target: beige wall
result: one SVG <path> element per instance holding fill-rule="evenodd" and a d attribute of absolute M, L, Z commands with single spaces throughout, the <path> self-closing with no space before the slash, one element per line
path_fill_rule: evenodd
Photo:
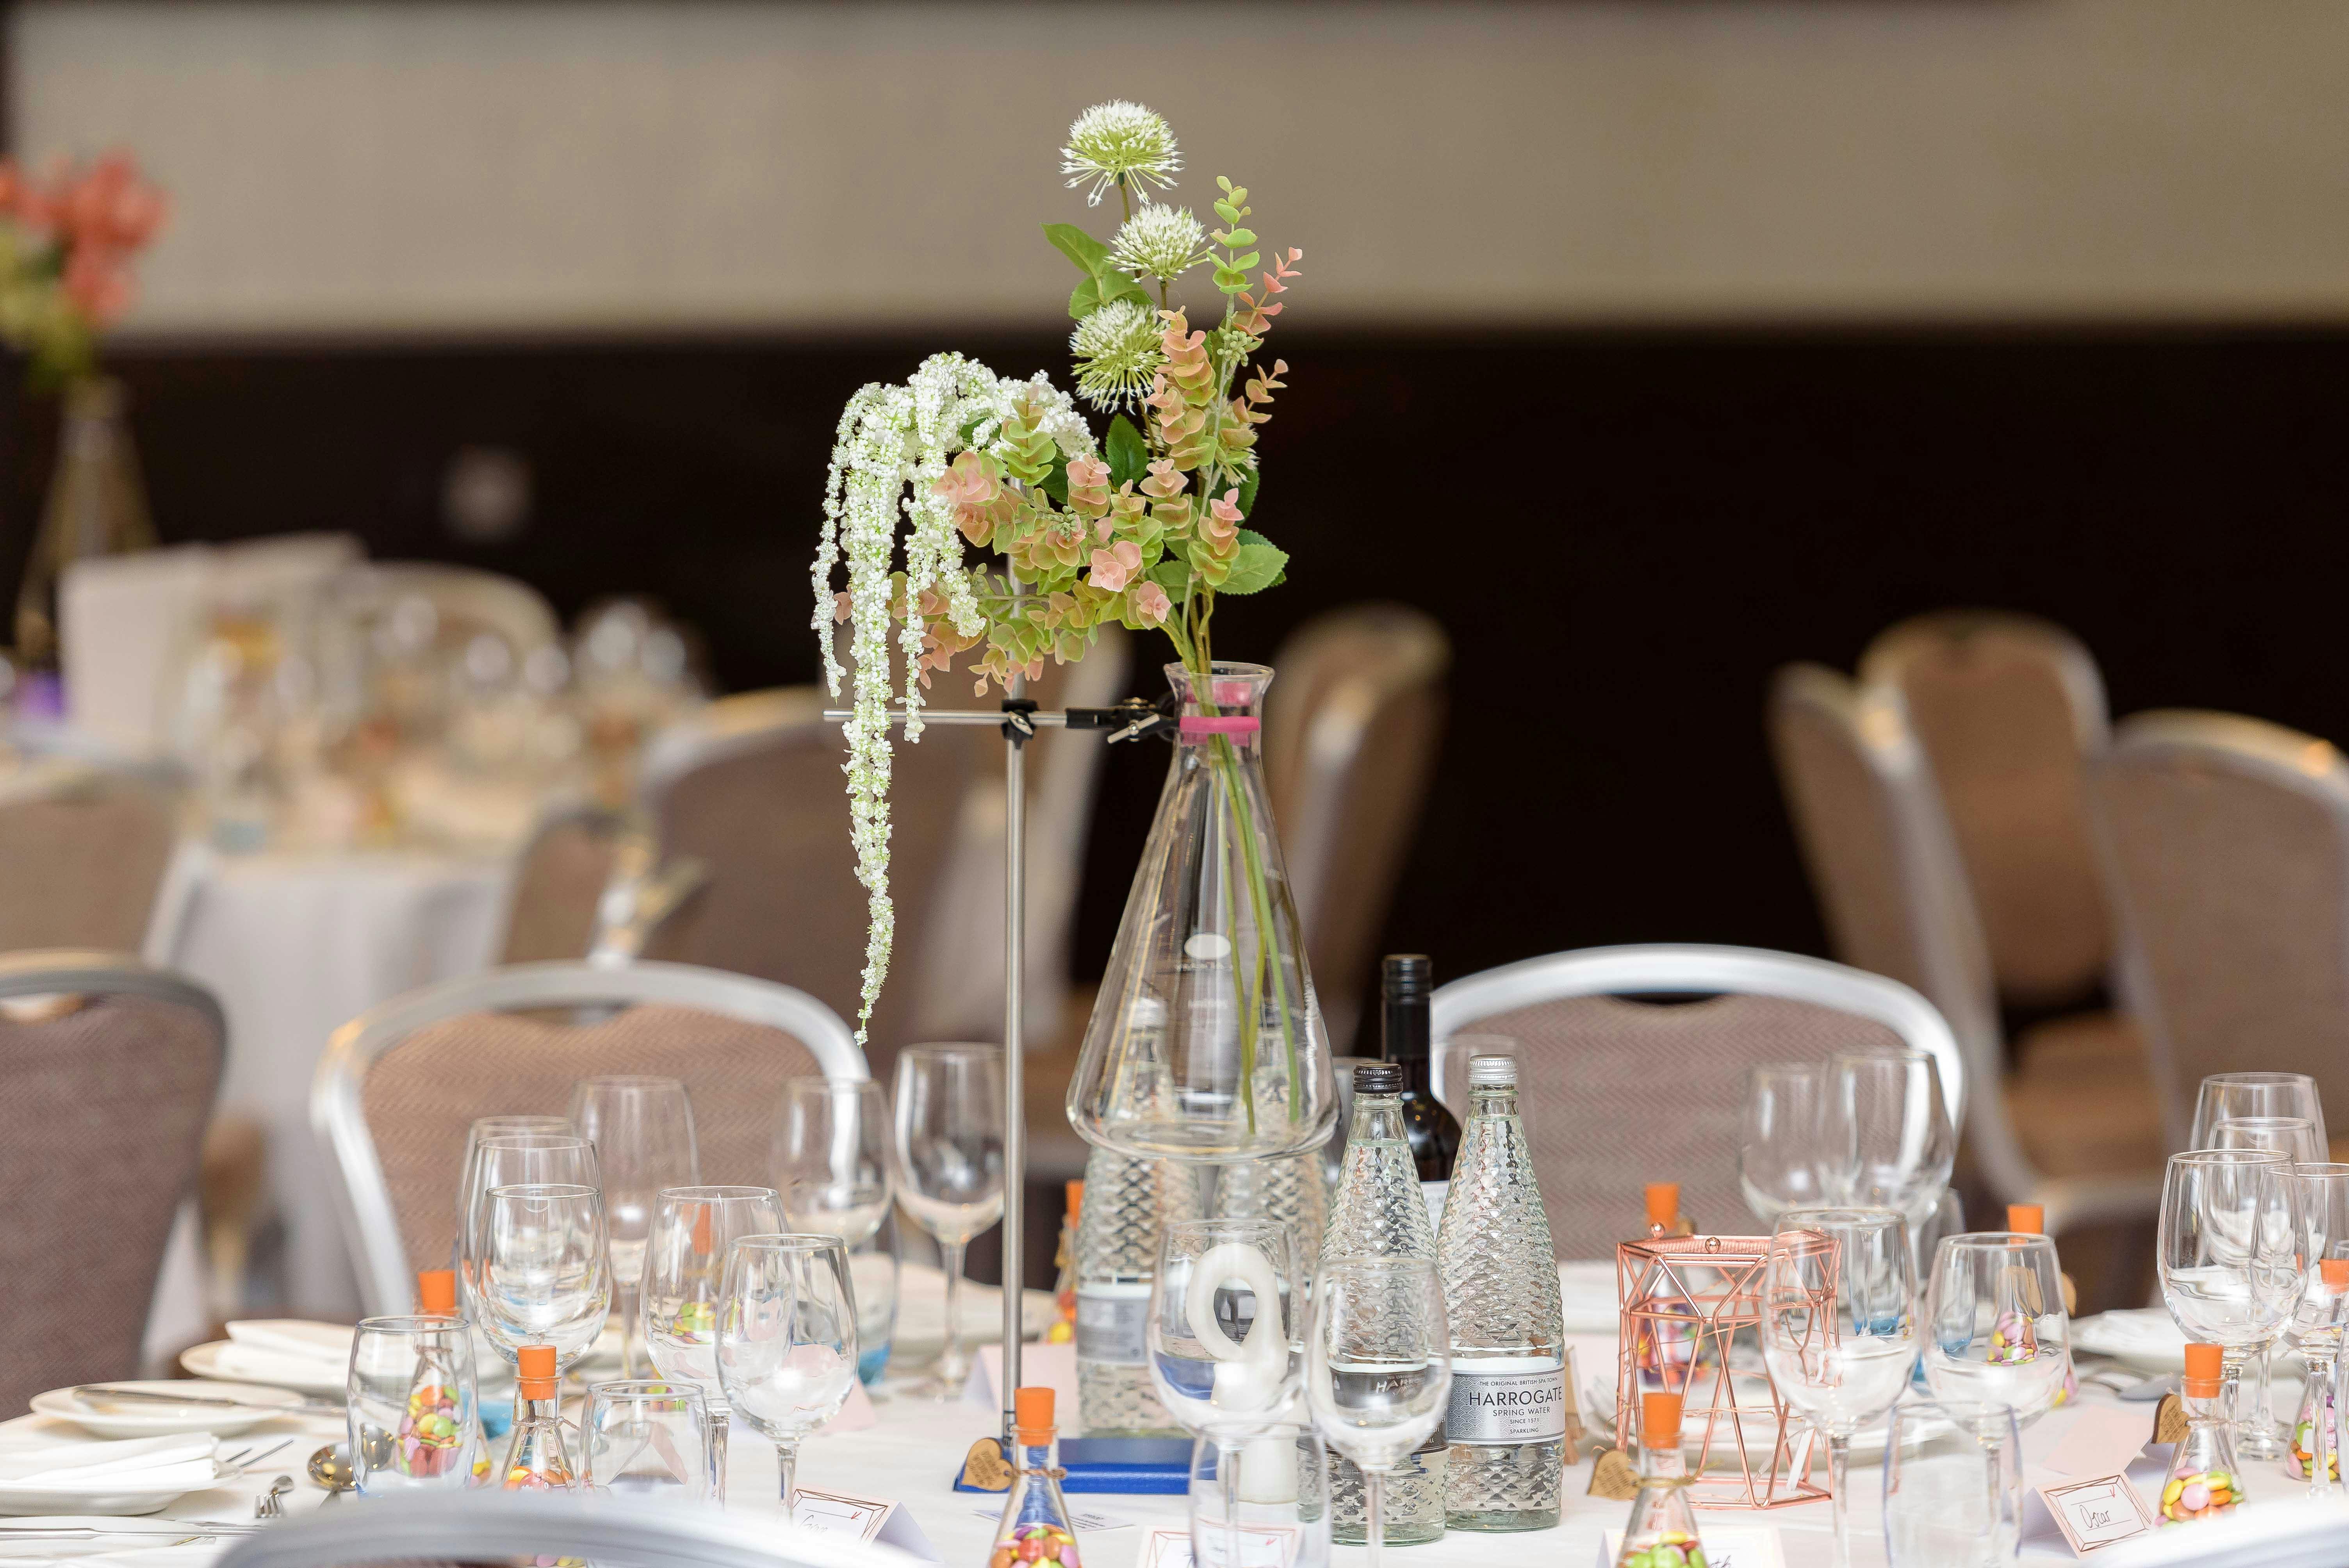
<path fill-rule="evenodd" d="M 1071 274 L 1035 234 L 1040 221 L 1093 218 L 1057 181 L 1055 150 L 1072 112 L 1105 96 L 1136 96 L 1173 117 L 1191 162 L 1179 196 L 1203 204 L 1218 171 L 1252 186 L 1265 240 L 1308 252 L 1299 319 L 1357 324 L 1782 317 L 2349 316 L 2349 6 L 2337 0 L 1595 0 L 1533 5 L 440 4 L 30 4 L 17 8 L 11 42 L 20 150 L 135 145 L 176 194 L 176 222 L 151 261 L 139 327 L 154 332 L 790 327 L 1055 317 Z M 1154 53 L 1134 31 L 1145 20 L 1171 40 Z"/>

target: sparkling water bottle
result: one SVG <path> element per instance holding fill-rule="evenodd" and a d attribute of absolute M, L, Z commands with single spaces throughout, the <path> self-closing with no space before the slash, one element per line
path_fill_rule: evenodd
<path fill-rule="evenodd" d="M 1323 1243 L 1323 1264 L 1339 1258 L 1389 1255 L 1435 1259 L 1435 1237 L 1403 1115 L 1404 1068 L 1394 1062 L 1376 1062 L 1356 1068 L 1353 1113 L 1340 1182 Z M 1383 1493 L 1384 1542 L 1392 1545 L 1432 1542 L 1444 1534 L 1447 1442 L 1440 1426 L 1423 1446 L 1386 1478 Z M 1368 1537 L 1363 1473 L 1351 1461 L 1331 1454 L 1331 1535 L 1337 1542 L 1361 1544 Z"/>
<path fill-rule="evenodd" d="M 1076 1238 L 1076 1346 L 1080 1420 L 1086 1434 L 1181 1434 L 1154 1392 L 1147 1366 L 1145 1335 L 1152 1285 L 1164 1227 L 1168 1222 L 1198 1218 L 1197 1182 L 1190 1167 L 1170 1161 L 1135 1159 L 1096 1146 L 1089 1156 Z"/>
<path fill-rule="evenodd" d="M 1451 1332 L 1453 1381 L 1444 1433 L 1449 1443 L 1444 1512 L 1450 1528 L 1495 1532 L 1547 1529 L 1559 1523 L 1566 1417 L 1562 1303 L 1550 1235 L 1516 1102 L 1516 1062 L 1508 1056 L 1476 1056 L 1469 1066 L 1470 1110 L 1438 1237 L 1438 1257 Z"/>
<path fill-rule="evenodd" d="M 1285 1227 L 1290 1233 L 1295 1255 L 1309 1279 L 1299 1283 L 1309 1291 L 1309 1275 L 1318 1266 L 1325 1232 L 1330 1197 L 1319 1150 L 1301 1155 L 1270 1158 L 1213 1167 L 1214 1189 L 1209 1218 L 1265 1219 Z"/>

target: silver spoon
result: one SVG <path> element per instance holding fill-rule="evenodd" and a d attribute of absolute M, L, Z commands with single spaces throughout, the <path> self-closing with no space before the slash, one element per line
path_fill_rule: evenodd
<path fill-rule="evenodd" d="M 269 1491 L 255 1502 L 255 1517 L 264 1519 L 281 1518 L 285 1516 L 283 1498 L 295 1485 L 291 1475 L 281 1475 L 275 1479 Z"/>
<path fill-rule="evenodd" d="M 343 1454 L 339 1445 L 329 1444 L 316 1451 L 308 1460 L 306 1469 L 310 1479 L 327 1491 L 326 1503 L 335 1502 L 343 1492 L 356 1489 L 354 1467 Z"/>

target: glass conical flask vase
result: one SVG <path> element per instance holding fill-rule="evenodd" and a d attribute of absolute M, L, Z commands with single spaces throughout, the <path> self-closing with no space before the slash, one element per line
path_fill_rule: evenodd
<path fill-rule="evenodd" d="M 1087 1141 L 1133 1156 L 1218 1163 L 1289 1154 L 1319 1147 L 1333 1129 L 1336 1101 L 1328 1045 L 1268 803 L 1262 767 L 1258 707 L 1274 673 L 1263 665 L 1216 663 L 1204 675 L 1173 664 L 1166 672 L 1182 704 L 1172 762 L 1066 1102 L 1072 1125 Z"/>
<path fill-rule="evenodd" d="M 16 658 L 34 683 L 25 698 L 34 708 L 57 714 L 63 710 L 57 682 L 61 653 L 58 598 L 65 573 L 77 561 L 155 548 L 156 540 L 126 420 L 127 396 L 119 381 L 95 376 L 75 381 L 65 388 L 57 458 L 39 530 L 23 574 L 14 620 Z"/>

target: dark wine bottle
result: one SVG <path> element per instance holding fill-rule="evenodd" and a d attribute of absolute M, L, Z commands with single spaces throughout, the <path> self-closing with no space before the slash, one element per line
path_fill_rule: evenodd
<path fill-rule="evenodd" d="M 1458 1120 L 1433 1095 L 1432 1078 L 1432 961 L 1424 954 L 1390 954 L 1382 962 L 1381 1055 L 1384 1059 L 1402 1067 L 1404 1078 L 1402 1099 L 1402 1120 L 1432 1222 L 1439 1227 L 1461 1136 Z"/>

